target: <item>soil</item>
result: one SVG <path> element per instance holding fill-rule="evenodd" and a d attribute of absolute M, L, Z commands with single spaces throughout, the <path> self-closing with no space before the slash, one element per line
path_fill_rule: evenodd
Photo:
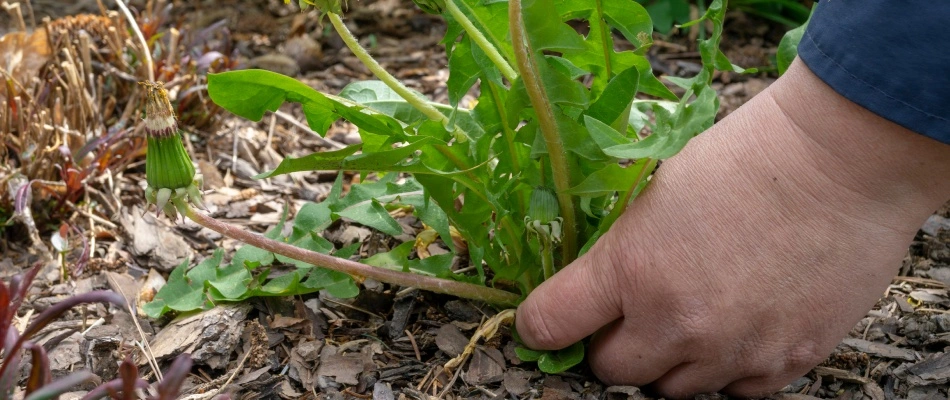
<path fill-rule="evenodd" d="M 139 330 L 128 313 L 94 305 L 69 314 L 36 336 L 41 344 L 56 339 L 48 348 L 55 376 L 87 367 L 105 381 L 117 376 L 117 361 L 133 353 L 145 372 L 151 370 L 134 343 L 146 342 L 163 370 L 177 354 L 190 353 L 196 363 L 185 385 L 187 399 L 205 399 L 226 392 L 236 399 L 356 398 L 397 399 L 461 398 L 652 399 L 650 392 L 631 387 L 604 386 L 582 365 L 562 374 L 547 375 L 517 358 L 509 330 L 502 328 L 497 336 L 479 344 L 463 366 L 446 372 L 442 365 L 462 352 L 481 323 L 498 312 L 487 305 L 367 281 L 359 297 L 342 301 L 324 293 L 300 297 L 260 298 L 237 304 L 222 304 L 204 313 L 154 320 L 138 317 Z M 239 244 L 190 223 L 176 225 L 143 213 L 144 164 L 133 160 L 120 169 L 83 181 L 88 191 L 103 194 L 65 212 L 35 215 L 37 231 L 18 223 L 1 231 L 0 279 L 6 280 L 38 262 L 45 265 L 20 315 L 42 311 L 68 294 L 112 288 L 134 301 L 153 294 L 171 269 L 187 258 L 202 259 L 221 246 L 231 254 Z M 781 399 L 946 399 L 950 376 L 950 206 L 931 216 L 909 249 L 899 273 L 877 304 L 824 363 L 770 398 Z M 259 181 L 250 178 L 275 166 L 281 159 L 358 141 L 355 129 L 344 123 L 336 124 L 324 140 L 301 129 L 302 116 L 294 106 L 283 107 L 284 116 L 269 115 L 258 123 L 245 121 L 198 100 L 203 112 L 180 117 L 209 192 L 207 200 L 214 215 L 262 232 L 277 223 L 284 203 L 295 207 L 326 195 L 336 174 L 310 174 Z M 296 76 L 321 91 L 336 93 L 350 82 L 371 76 L 334 35 L 319 25 L 313 12 L 302 13 L 281 1 L 219 0 L 138 5 L 143 21 L 163 33 L 177 28 L 191 58 L 215 54 L 232 68 L 258 67 Z M 440 19 L 420 12 L 408 0 L 351 1 L 346 21 L 384 66 L 414 89 L 445 103 L 446 56 L 439 43 L 445 28 Z M 729 13 L 723 51 L 739 66 L 768 66 L 784 28 L 738 13 Z M 699 58 L 687 31 L 665 37 L 658 36 L 650 57 L 658 74 L 688 75 L 698 69 Z M 769 85 L 775 74 L 721 75 L 717 78 L 724 116 Z M 363 240 L 363 252 L 386 247 L 407 238 L 387 238 L 359 225 L 337 224 L 325 236 L 338 245 Z M 83 266 L 79 235 L 73 235 L 64 256 L 69 276 L 65 280 L 50 239 L 62 222 L 86 228 L 92 255 Z M 94 1 L 80 1 L 63 8 L 58 1 L 32 1 L 35 18 L 101 12 Z M 190 90 L 187 70 L 169 74 L 181 92 Z M 106 130 L 135 125 L 138 120 L 127 116 L 106 121 Z M 13 32 L 16 24 L 5 16 L 0 25 Z M 703 399 L 728 398 L 719 394 L 696 397 Z M 34 234 L 47 244 L 31 243 Z M 146 372 L 146 380 L 155 381 L 154 373 Z M 41 193 L 33 201 L 49 201 Z M 119 97 L 119 104 L 134 101 Z"/>

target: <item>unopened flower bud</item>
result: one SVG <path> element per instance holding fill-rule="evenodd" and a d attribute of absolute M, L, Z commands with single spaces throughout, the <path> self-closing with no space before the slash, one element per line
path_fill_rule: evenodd
<path fill-rule="evenodd" d="M 145 129 L 147 141 L 146 170 L 146 180 L 148 185 L 145 191 L 147 201 L 156 205 L 159 211 L 163 211 L 171 217 L 177 216 L 176 208 L 185 201 L 201 206 L 201 197 L 199 188 L 200 178 L 196 179 L 196 172 L 190 156 L 184 147 L 178 130 L 176 118 L 166 91 L 161 83 L 153 82 L 140 82 L 146 90 L 145 119 Z"/>
<path fill-rule="evenodd" d="M 559 214 L 559 204 L 554 191 L 546 187 L 538 187 L 533 190 L 530 199 L 527 215 L 529 219 L 545 224 L 555 220 Z"/>

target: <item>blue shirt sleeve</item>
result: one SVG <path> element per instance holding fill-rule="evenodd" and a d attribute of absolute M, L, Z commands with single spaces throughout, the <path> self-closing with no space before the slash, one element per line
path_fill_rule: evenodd
<path fill-rule="evenodd" d="M 816 75 L 841 95 L 875 113 L 904 127 L 950 145 L 950 0 L 821 0 L 799 45 L 799 56 Z"/>

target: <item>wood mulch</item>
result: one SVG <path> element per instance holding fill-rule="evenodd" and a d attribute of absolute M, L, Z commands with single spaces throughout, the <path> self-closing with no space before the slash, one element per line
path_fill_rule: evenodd
<path fill-rule="evenodd" d="M 48 350 L 55 376 L 86 367 L 106 381 L 117 376 L 117 361 L 131 353 L 149 371 L 135 343 L 146 341 L 163 369 L 177 354 L 190 353 L 196 364 L 186 384 L 188 399 L 205 399 L 226 391 L 237 399 L 357 398 L 362 399 L 503 398 L 584 399 L 650 399 L 652 395 L 633 387 L 606 387 L 583 365 L 561 374 L 547 375 L 517 358 L 508 328 L 486 342 L 480 342 L 466 363 L 454 370 L 443 370 L 444 363 L 461 353 L 480 324 L 499 311 L 485 305 L 369 281 L 357 298 L 342 300 L 322 293 L 303 297 L 261 298 L 238 304 L 223 304 L 203 313 L 155 321 L 139 317 L 140 331 L 128 313 L 98 305 L 81 308 L 39 334 L 40 343 L 67 334 Z M 780 399 L 946 399 L 950 372 L 950 208 L 945 207 L 930 218 L 914 240 L 900 271 L 881 299 L 826 361 L 771 398 Z M 220 246 L 232 252 L 239 244 L 191 224 L 176 225 L 142 212 L 143 163 L 134 163 L 108 177 L 85 182 L 98 191 L 112 190 L 115 200 L 98 208 L 59 216 L 75 224 L 84 224 L 91 212 L 108 223 L 99 223 L 91 259 L 77 278 L 64 279 L 51 250 L 32 244 L 22 225 L 1 230 L 0 278 L 6 280 L 37 262 L 46 263 L 22 313 L 41 311 L 68 295 L 102 288 L 119 291 L 131 299 L 154 292 L 172 268 L 188 257 L 199 260 Z M 277 223 L 284 203 L 294 208 L 325 196 L 336 174 L 299 174 L 261 181 L 250 178 L 277 165 L 280 159 L 352 143 L 360 138 L 349 124 L 337 123 L 325 139 L 306 133 L 299 109 L 289 105 L 256 124 L 210 108 L 206 118 L 182 119 L 194 153 L 204 176 L 211 210 L 217 216 L 261 232 Z M 172 3 L 153 11 L 159 30 L 178 29 L 190 55 L 197 58 L 218 52 L 237 68 L 257 67 L 297 76 L 319 90 L 336 93 L 350 82 L 371 77 L 336 37 L 316 23 L 313 13 L 302 13 L 278 0 L 220 0 Z M 352 1 L 347 22 L 380 61 L 410 87 L 446 103 L 446 56 L 438 43 L 445 29 L 440 19 L 418 12 L 408 0 Z M 783 29 L 740 14 L 730 14 L 724 48 L 734 63 L 746 66 L 767 65 Z M 698 68 L 698 56 L 686 34 L 658 39 L 651 58 L 659 74 L 686 75 Z M 775 75 L 740 76 L 731 74 L 717 78 L 725 115 L 768 86 Z M 364 250 L 383 248 L 406 238 L 384 238 L 365 227 L 337 223 L 325 235 L 338 246 L 364 241 Z M 81 1 L 64 9 L 49 1 L 32 1 L 35 14 L 62 17 L 62 13 L 100 12 L 94 1 Z M 59 221 L 37 215 L 42 222 L 38 234 L 48 243 Z M 411 216 L 399 221 L 412 230 L 420 226 Z M 76 251 L 66 253 L 67 264 L 76 262 Z M 722 395 L 703 395 L 701 399 L 728 398 Z"/>

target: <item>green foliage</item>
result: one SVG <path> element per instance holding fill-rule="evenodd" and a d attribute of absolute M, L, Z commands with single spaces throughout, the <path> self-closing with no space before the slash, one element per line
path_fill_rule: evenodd
<path fill-rule="evenodd" d="M 652 42 L 651 11 L 632 0 L 525 0 L 521 9 L 510 10 L 506 1 L 446 0 L 444 5 L 426 2 L 426 12 L 442 12 L 449 26 L 443 42 L 449 55 L 449 105 L 435 104 L 420 94 L 395 86 L 392 77 L 370 67 L 383 80 L 352 83 L 336 96 L 323 94 L 291 78 L 258 69 L 210 75 L 208 92 L 215 103 L 238 115 L 257 121 L 286 102 L 300 103 L 310 128 L 323 135 L 340 118 L 358 127 L 362 144 L 286 160 L 260 178 L 301 171 L 343 170 L 380 174 L 380 180 L 355 185 L 343 196 L 342 173 L 325 201 L 303 205 L 288 230 L 281 224 L 268 232 L 268 237 L 322 253 L 351 257 L 356 248 L 337 249 L 319 235 L 338 218 L 396 237 L 404 231 L 390 213 L 395 210 L 410 211 L 436 233 L 451 253 L 422 258 L 411 241 L 362 260 L 366 265 L 515 289 L 524 295 L 595 242 L 644 186 L 658 159 L 674 156 L 690 139 L 712 125 L 720 102 L 710 85 L 714 70 L 744 71 L 730 63 L 719 49 L 725 6 L 722 0 L 711 1 L 700 21 L 711 21 L 712 31 L 698 44 L 704 67 L 696 77 L 667 79 L 686 93 L 679 97 L 655 76 L 645 55 Z M 200 309 L 219 301 L 233 301 L 255 296 L 302 294 L 324 289 L 339 297 L 354 296 L 358 289 L 349 277 L 245 245 L 223 268 L 221 252 L 190 269 L 187 262 L 175 269 L 167 285 L 146 308 L 149 315 Z M 579 344 L 558 352 L 518 352 L 548 372 L 561 371 L 583 360 L 583 346 Z M 460 274 L 451 269 L 459 250 L 452 244 L 454 231 L 465 241 L 472 273 Z M 460 98 L 477 86 L 477 104 L 469 110 L 459 106 Z M 585 20 L 591 29 L 584 35 L 577 33 L 567 21 Z M 634 50 L 616 51 L 619 36 L 633 44 Z M 297 268 L 277 276 L 275 267 L 293 263 Z M 512 46 L 513 33 L 526 37 L 525 45 Z M 655 100 L 635 100 L 641 94 Z M 641 139 L 643 130 L 653 133 Z"/>
<path fill-rule="evenodd" d="M 515 352 L 519 359 L 528 362 L 536 362 L 541 370 L 550 374 L 555 374 L 563 372 L 578 364 L 583 360 L 585 352 L 583 342 L 577 342 L 567 348 L 555 351 L 539 351 L 530 349 L 523 347 L 516 347 Z"/>
<path fill-rule="evenodd" d="M 738 10 L 793 28 L 801 25 L 809 16 L 810 12 L 802 0 L 731 0 L 730 5 L 730 10 Z M 701 0 L 692 1 L 688 0 L 636 0 L 645 7 L 651 17 L 656 31 L 665 34 L 669 33 L 675 25 L 686 23 L 690 20 L 690 5 L 703 12 L 708 2 Z"/>
<path fill-rule="evenodd" d="M 776 55 L 776 62 L 779 74 L 783 75 L 798 54 L 798 47 L 804 35 L 806 29 L 810 20 L 810 14 L 808 19 L 800 26 L 787 32 L 780 42 Z"/>

